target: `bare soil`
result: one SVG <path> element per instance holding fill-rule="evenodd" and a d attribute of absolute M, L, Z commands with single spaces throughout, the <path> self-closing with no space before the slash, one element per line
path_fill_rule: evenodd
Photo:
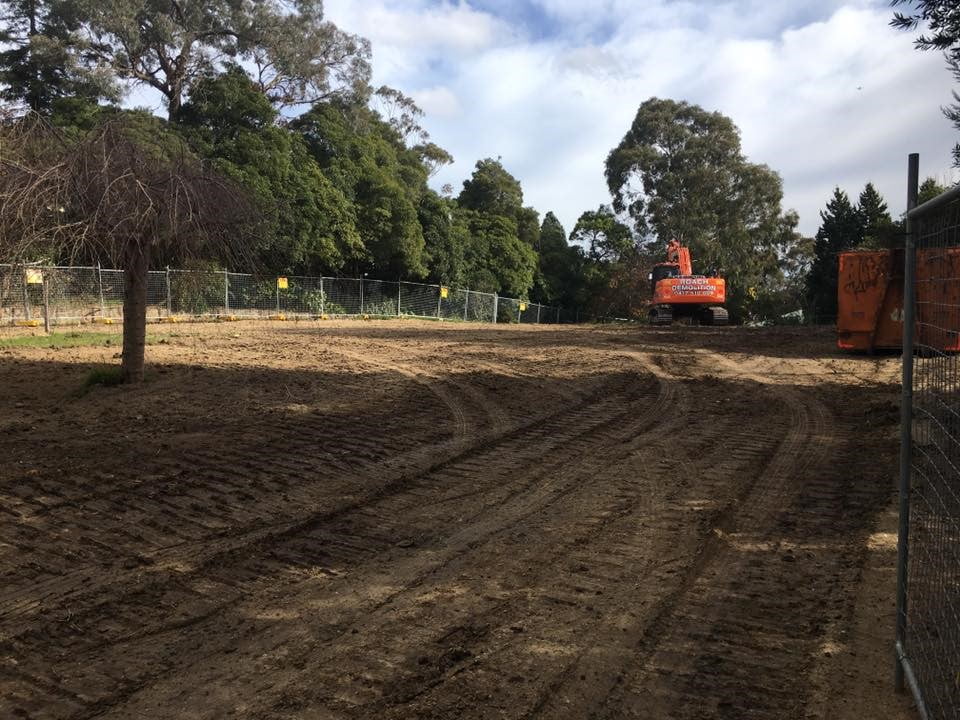
<path fill-rule="evenodd" d="M 914 718 L 908 700 L 892 692 L 893 556 L 899 357 L 846 356 L 835 351 L 831 332 L 795 329 L 473 326 L 409 321 L 235 324 L 176 326 L 148 350 L 147 383 L 79 392 L 90 369 L 114 361 L 112 347 L 0 349 L 0 718 Z"/>

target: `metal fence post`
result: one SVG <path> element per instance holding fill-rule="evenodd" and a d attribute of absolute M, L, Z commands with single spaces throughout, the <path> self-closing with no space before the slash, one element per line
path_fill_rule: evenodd
<path fill-rule="evenodd" d="M 902 390 L 900 420 L 899 511 L 896 610 L 895 655 L 895 688 L 897 692 L 904 692 L 904 677 L 909 541 L 910 488 L 912 457 L 913 376 L 914 362 L 915 308 L 915 257 L 914 224 L 909 213 L 916 206 L 918 196 L 919 156 L 915 153 L 908 156 L 908 184 L 907 215 L 905 223 L 902 363 Z"/>
<path fill-rule="evenodd" d="M 45 268 L 43 274 L 43 286 L 42 284 L 43 298 L 44 328 L 45 332 L 49 334 L 50 330 L 49 305 L 49 280 L 50 274 L 48 268 Z"/>
<path fill-rule="evenodd" d="M 31 314 L 31 306 L 30 308 L 27 280 L 27 272 L 26 265 L 23 265 L 21 271 L 21 279 L 22 293 L 25 317 L 28 321 L 32 319 Z"/>
<path fill-rule="evenodd" d="M 538 307 L 537 314 L 537 324 L 541 323 L 540 322 L 540 319 L 542 306 L 538 303 L 537 306 Z"/>
<path fill-rule="evenodd" d="M 172 316 L 172 299 L 171 290 L 170 269 L 167 265 L 165 275 L 166 281 L 167 303 L 168 316 Z"/>
<path fill-rule="evenodd" d="M 442 286 L 438 286 L 437 290 L 438 294 L 436 316 L 438 319 L 442 316 L 440 314 L 441 308 L 442 295 L 443 289 L 442 291 Z"/>
<path fill-rule="evenodd" d="M 498 294 L 495 292 L 493 295 L 494 300 L 493 301 L 493 322 L 495 325 L 497 321 L 498 311 Z"/>
<path fill-rule="evenodd" d="M 321 315 L 325 315 L 325 297 L 323 281 L 323 277 L 321 275 L 320 280 L 320 311 Z"/>
<path fill-rule="evenodd" d="M 359 288 L 360 288 L 359 292 L 360 306 L 359 311 L 362 316 L 363 312 L 363 279 L 362 275 L 359 279 Z"/>
<path fill-rule="evenodd" d="M 398 291 L 397 296 L 398 294 L 397 307 L 397 316 L 399 317 L 401 314 L 401 291 L 402 283 L 398 279 L 397 283 L 398 287 Z"/>
<path fill-rule="evenodd" d="M 102 277 L 102 268 L 100 263 L 98 261 L 97 268 L 98 284 L 100 305 L 101 311 L 101 317 L 105 317 L 105 305 L 103 288 Z"/>
<path fill-rule="evenodd" d="M 468 318 L 468 309 L 469 305 L 470 291 L 466 289 L 465 294 L 464 319 L 465 323 Z"/>
<path fill-rule="evenodd" d="M 559 305 L 557 308 L 556 319 L 556 324 L 560 324 L 561 309 Z"/>
<path fill-rule="evenodd" d="M 517 319 L 517 323 L 521 325 L 521 303 L 518 299 L 517 307 L 518 307 Z"/>
<path fill-rule="evenodd" d="M 224 272 L 225 287 L 224 285 L 224 304 L 225 312 L 229 313 L 230 308 L 229 303 L 229 275 L 227 269 Z"/>

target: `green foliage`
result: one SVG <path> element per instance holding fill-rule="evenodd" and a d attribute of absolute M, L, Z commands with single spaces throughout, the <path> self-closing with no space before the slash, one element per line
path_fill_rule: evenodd
<path fill-rule="evenodd" d="M 105 366 L 92 369 L 85 378 L 83 385 L 82 394 L 87 392 L 95 386 L 112 387 L 117 386 L 123 383 L 125 379 L 122 367 L 118 366 Z"/>
<path fill-rule="evenodd" d="M 595 263 L 606 262 L 616 262 L 636 250 L 633 234 L 625 224 L 619 221 L 609 206 L 602 205 L 595 211 L 586 211 L 580 217 L 571 234 L 571 241 L 578 243 L 583 248 L 588 258 Z"/>
<path fill-rule="evenodd" d="M 424 237 L 424 260 L 429 270 L 428 280 L 443 285 L 462 285 L 466 269 L 465 260 L 465 250 L 470 241 L 469 229 L 461 216 L 455 213 L 456 207 L 454 201 L 442 197 L 432 190 L 427 190 L 421 198 L 418 208 L 418 218 Z"/>
<path fill-rule="evenodd" d="M 274 124 L 277 114 L 265 97 L 239 68 L 231 68 L 224 74 L 199 80 L 190 97 L 176 115 L 183 133 L 203 155 L 214 160 L 218 170 L 252 191 L 264 218 L 264 230 L 253 253 L 262 269 L 276 273 L 299 272 L 316 274 L 340 269 L 345 262 L 362 256 L 364 252 L 353 209 L 347 199 L 322 172 L 300 136 Z"/>
<path fill-rule="evenodd" d="M 539 214 L 533 207 L 522 207 L 516 213 L 519 240 L 525 244 L 539 252 L 540 248 L 540 225 Z"/>
<path fill-rule="evenodd" d="M 426 190 L 427 171 L 416 152 L 406 148 L 396 131 L 369 109 L 330 103 L 316 105 L 291 125 L 301 135 L 326 178 L 352 203 L 356 217 L 356 226 L 365 251 L 357 270 L 364 269 L 379 277 L 422 277 L 428 272 L 424 260 L 424 239 L 417 212 L 420 199 Z"/>
<path fill-rule="evenodd" d="M 934 198 L 947 190 L 949 188 L 938 183 L 936 179 L 932 177 L 927 177 L 920 185 L 918 191 L 918 204 L 922 204 Z"/>
<path fill-rule="evenodd" d="M 323 18 L 323 3 L 313 0 L 291 3 L 280 0 L 237 2 L 230 0 L 206 0 L 202 2 L 161 3 L 138 0 L 73 0 L 82 21 L 82 35 L 90 40 L 89 55 L 101 65 L 111 68 L 117 77 L 152 87 L 165 97 L 171 119 L 177 116 L 183 100 L 196 79 L 221 71 L 225 62 L 238 62 L 251 69 L 259 91 L 278 107 L 315 102 L 335 96 L 353 96 L 365 94 L 370 71 L 369 63 L 370 49 L 367 40 L 345 33 Z"/>
<path fill-rule="evenodd" d="M 50 334 L 17 336 L 0 338 L 0 348 L 13 348 L 24 347 L 57 349 L 61 348 L 95 346 L 109 346 L 121 343 L 121 337 L 118 333 L 100 332 L 67 331 L 69 332 L 51 332 Z"/>
<path fill-rule="evenodd" d="M 173 303 L 172 312 L 196 315 L 203 315 L 224 307 L 226 284 L 227 280 L 222 270 L 214 263 L 207 261 L 189 261 L 184 271 L 174 271 L 170 273 L 170 290 Z"/>
<path fill-rule="evenodd" d="M 0 72 L 0 99 L 25 106 L 37 112 L 50 113 L 59 103 L 74 100 L 95 101 L 101 98 L 118 99 L 116 80 L 90 64 L 90 48 L 81 35 L 82 17 L 76 2 L 69 0 L 3 0 L 0 4 Z"/>
<path fill-rule="evenodd" d="M 489 292 L 498 292 L 515 297 L 525 297 L 533 285 L 538 264 L 537 249 L 539 245 L 539 216 L 535 209 L 522 206 L 523 196 L 520 182 L 506 171 L 499 161 L 487 158 L 477 162 L 473 173 L 465 182 L 457 200 L 458 210 L 453 221 L 454 225 L 462 224 L 469 234 L 464 256 L 464 281 L 469 288 Z"/>
<path fill-rule="evenodd" d="M 536 252 L 519 238 L 516 222 L 513 218 L 461 209 L 458 213 L 468 229 L 470 237 L 465 256 L 466 268 L 465 283 L 470 289 L 488 292 L 496 292 L 512 297 L 524 297 L 532 285 L 537 262 Z"/>
<path fill-rule="evenodd" d="M 457 200 L 460 207 L 482 213 L 516 218 L 522 209 L 523 195 L 519 181 L 506 171 L 500 161 L 487 158 L 477 162 L 473 175 L 463 183 L 463 188 Z"/>
<path fill-rule="evenodd" d="M 821 226 L 815 238 L 813 263 L 807 279 L 807 293 L 811 309 L 815 318 L 822 320 L 835 318 L 837 311 L 838 253 L 857 247 L 863 240 L 864 235 L 862 218 L 859 212 L 851 203 L 846 193 L 836 187 L 833 196 L 821 213 Z"/>
<path fill-rule="evenodd" d="M 863 229 L 863 240 L 859 247 L 866 249 L 879 249 L 896 247 L 900 241 L 902 228 L 900 224 L 894 222 L 888 211 L 886 203 L 872 183 L 868 182 L 859 197 L 857 209 L 860 216 Z"/>
<path fill-rule="evenodd" d="M 300 298 L 301 303 L 311 314 L 316 315 L 328 312 L 326 307 L 327 301 L 326 294 L 320 290 L 312 290 L 301 293 Z"/>
<path fill-rule="evenodd" d="M 552 212 L 548 212 L 545 216 L 539 232 L 539 265 L 531 295 L 534 301 L 549 305 L 560 305 L 570 308 L 583 303 L 583 280 L 584 258 L 581 249 L 577 246 L 568 245 L 566 234 L 560 222 Z"/>
<path fill-rule="evenodd" d="M 587 211 L 581 214 L 570 236 L 576 254 L 572 261 L 577 268 L 577 285 L 568 306 L 588 307 L 591 312 L 604 316 L 628 317 L 634 315 L 650 294 L 646 289 L 646 276 L 653 261 L 638 245 L 630 228 L 619 220 L 609 206 L 602 205 L 595 211 Z"/>

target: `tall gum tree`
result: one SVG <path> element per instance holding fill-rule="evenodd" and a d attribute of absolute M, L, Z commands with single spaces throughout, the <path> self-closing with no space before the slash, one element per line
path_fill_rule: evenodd
<path fill-rule="evenodd" d="M 76 0 L 84 19 L 83 32 L 98 61 L 129 82 L 153 88 L 164 96 L 170 118 L 174 120 L 192 83 L 232 61 L 245 65 L 260 90 L 278 107 L 316 103 L 340 95 L 352 95 L 368 93 L 370 46 L 367 40 L 340 30 L 324 18 L 321 0 L 109 0 Z"/>
<path fill-rule="evenodd" d="M 652 240 L 660 250 L 673 237 L 690 246 L 696 273 L 721 274 L 727 278 L 727 304 L 733 318 L 742 319 L 748 314 L 752 296 L 766 277 L 777 272 L 782 240 L 796 235 L 783 230 L 785 224 L 795 223 L 795 215 L 781 213 L 782 183 L 779 175 L 766 166 L 748 162 L 741 152 L 739 132 L 731 119 L 692 104 L 654 97 L 641 104 L 631 125 L 620 144 L 609 153 L 606 162 L 606 177 L 616 212 L 631 216 L 637 236 Z"/>

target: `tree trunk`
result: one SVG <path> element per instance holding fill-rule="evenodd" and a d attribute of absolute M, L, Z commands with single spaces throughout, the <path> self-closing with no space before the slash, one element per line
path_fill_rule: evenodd
<path fill-rule="evenodd" d="M 149 260 L 149 244 L 141 242 L 130 242 L 124 255 L 124 280 L 125 290 L 123 310 L 123 338 L 122 369 L 124 382 L 138 383 L 143 381 L 147 299 L 147 287 Z"/>

